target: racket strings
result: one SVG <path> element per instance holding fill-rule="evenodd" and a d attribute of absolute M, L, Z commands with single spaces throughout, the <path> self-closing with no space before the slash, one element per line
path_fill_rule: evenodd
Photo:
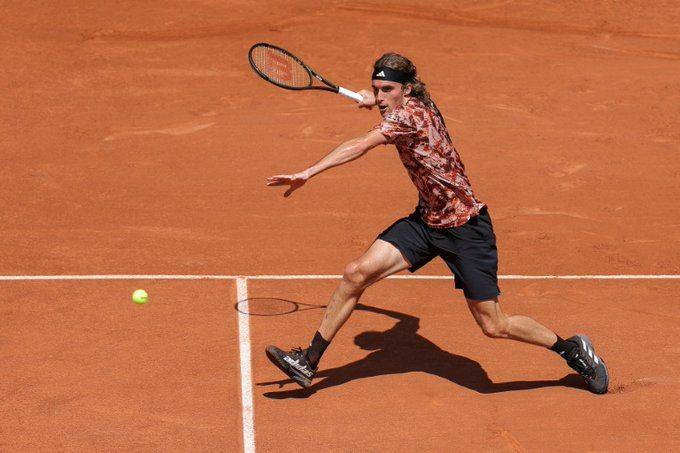
<path fill-rule="evenodd" d="M 237 304 L 237 308 L 241 313 L 257 316 L 272 316 L 290 313 L 298 310 L 298 305 L 296 302 L 288 300 L 276 298 L 251 298 L 247 300 L 241 301 Z"/>
<path fill-rule="evenodd" d="M 284 85 L 297 88 L 307 87 L 312 85 L 312 80 L 310 74 L 300 63 L 290 56 L 276 49 L 262 46 L 252 49 L 251 57 L 258 71 L 259 71 L 274 82 Z"/>

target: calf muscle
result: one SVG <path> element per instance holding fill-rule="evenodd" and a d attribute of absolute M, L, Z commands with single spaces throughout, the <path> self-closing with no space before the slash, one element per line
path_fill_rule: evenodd
<path fill-rule="evenodd" d="M 468 299 L 468 305 L 474 317 L 484 334 L 492 338 L 499 338 L 510 339 L 549 348 L 557 341 L 557 337 L 555 333 L 533 319 L 526 316 L 518 315 L 507 316 L 502 311 L 497 299 L 485 301 L 476 301 Z"/>

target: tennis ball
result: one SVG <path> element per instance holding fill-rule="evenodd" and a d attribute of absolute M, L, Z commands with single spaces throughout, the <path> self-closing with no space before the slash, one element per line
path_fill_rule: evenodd
<path fill-rule="evenodd" d="M 148 295 L 146 291 L 142 289 L 137 289 L 139 290 L 135 290 L 132 294 L 132 300 L 137 304 L 141 305 L 145 304 L 148 300 Z"/>

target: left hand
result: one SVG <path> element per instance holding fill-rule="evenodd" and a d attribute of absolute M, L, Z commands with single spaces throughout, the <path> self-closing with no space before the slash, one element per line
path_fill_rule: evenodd
<path fill-rule="evenodd" d="M 306 183 L 309 178 L 306 172 L 303 172 L 290 175 L 277 175 L 267 178 L 266 183 L 269 186 L 275 186 L 288 185 L 289 187 L 284 194 L 284 198 L 290 196 L 293 192 L 301 187 Z"/>

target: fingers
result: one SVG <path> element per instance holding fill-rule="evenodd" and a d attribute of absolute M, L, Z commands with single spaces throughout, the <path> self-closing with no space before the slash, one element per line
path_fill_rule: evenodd
<path fill-rule="evenodd" d="M 374 94 L 367 90 L 360 90 L 359 93 L 362 97 L 362 101 L 358 102 L 358 107 L 361 108 L 372 109 L 376 103 Z"/>
<path fill-rule="evenodd" d="M 277 176 L 268 177 L 266 180 L 266 184 L 269 186 L 276 186 L 280 185 L 289 184 L 293 178 L 289 175 L 275 175 Z"/>
<path fill-rule="evenodd" d="M 284 197 L 288 197 L 296 190 L 306 183 L 303 179 L 302 182 L 297 174 L 295 175 L 279 175 L 268 177 L 266 180 L 266 186 L 280 186 L 285 185 L 289 186 L 285 193 L 284 192 Z"/>
<path fill-rule="evenodd" d="M 358 103 L 358 107 L 361 108 L 371 109 L 376 105 L 375 100 L 373 97 L 369 98 L 364 97 L 362 101 Z"/>

